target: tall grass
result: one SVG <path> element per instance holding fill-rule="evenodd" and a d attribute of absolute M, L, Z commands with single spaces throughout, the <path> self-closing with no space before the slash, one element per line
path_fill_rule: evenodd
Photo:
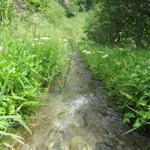
<path fill-rule="evenodd" d="M 109 91 L 110 96 L 115 100 L 116 100 L 120 108 L 124 113 L 124 117 L 123 122 L 133 124 L 133 128 L 132 131 L 143 126 L 149 126 L 150 124 L 150 68 L 150 51 L 142 49 L 143 50 L 134 50 L 133 48 L 127 47 L 122 48 L 116 47 L 111 48 L 98 45 L 92 43 L 88 43 L 81 46 L 81 51 L 90 69 L 94 72 L 95 76 L 106 84 Z"/>
<path fill-rule="evenodd" d="M 78 17 L 69 19 L 65 17 L 65 10 L 55 1 L 46 1 L 43 6 L 43 1 L 39 0 L 36 1 L 32 0 L 26 0 L 24 1 L 16 1 L 13 4 L 13 10 L 14 14 L 13 19 L 9 20 L 9 24 L 5 24 L 9 18 L 5 17 L 0 26 L 0 94 L 0 140 L 4 137 L 10 137 L 22 143 L 22 139 L 20 136 L 16 135 L 16 131 L 12 130 L 12 128 L 18 126 L 22 126 L 26 129 L 31 133 L 30 129 L 27 125 L 27 118 L 32 114 L 39 108 L 42 103 L 42 97 L 44 92 L 44 88 L 51 84 L 64 69 L 68 62 L 68 58 L 71 51 L 70 51 L 76 44 L 81 37 L 81 27 L 83 24 L 84 15 L 79 15 Z"/>
<path fill-rule="evenodd" d="M 39 107 L 39 100 L 43 88 L 52 82 L 61 71 L 61 62 L 63 55 L 59 46 L 58 42 L 52 41 L 42 41 L 44 43 L 39 43 L 40 41 L 29 41 L 26 39 L 11 39 L 9 36 L 6 42 L 5 40 L 5 45 L 0 55 L 0 99 L 0 116 L 5 116 L 14 115 L 14 119 L 12 118 L 0 118 L 2 124 L 3 124 L 2 120 L 6 121 L 8 122 L 4 128 L 8 128 L 12 125 L 15 120 L 15 116 L 19 114 L 25 117 L 25 115 L 29 115 Z M 3 127 L 0 129 L 3 130 Z"/>
<path fill-rule="evenodd" d="M 12 18 L 13 16 L 13 4 L 14 4 L 12 0 L 1 0 L 0 3 L 0 23 L 4 22 L 5 21 L 9 22 Z"/>
<path fill-rule="evenodd" d="M 58 17 L 55 17 L 56 14 L 51 10 L 50 20 L 49 18 L 49 14 L 40 11 L 35 13 L 25 10 L 24 11 L 14 15 L 14 17 L 10 23 L 4 26 L 2 22 L 0 29 L 1 34 L 0 35 L 0 138 L 6 137 L 10 137 L 22 143 L 22 138 L 14 133 L 10 132 L 12 127 L 20 125 L 27 129 L 31 133 L 29 128 L 26 123 L 26 119 L 39 108 L 44 90 L 44 88 L 51 84 L 54 79 L 61 73 L 67 61 L 69 51 L 67 51 L 68 47 L 64 43 L 64 38 L 69 34 L 62 30 L 63 26 L 66 30 L 64 22 L 60 27 L 60 22 Z M 61 7 L 54 1 L 49 3 L 54 6 L 58 11 L 62 12 L 61 17 L 63 18 L 65 13 Z M 58 27 L 54 27 L 57 25 L 57 19 L 58 21 Z"/>

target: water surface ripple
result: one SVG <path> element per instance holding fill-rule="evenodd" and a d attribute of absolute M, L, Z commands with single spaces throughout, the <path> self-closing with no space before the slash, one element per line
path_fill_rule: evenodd
<path fill-rule="evenodd" d="M 25 135 L 25 145 L 18 145 L 17 148 L 19 150 L 145 150 L 147 145 L 149 141 L 145 137 L 139 136 L 136 132 L 125 136 L 121 135 L 129 129 L 129 128 L 123 124 L 122 125 L 121 116 L 115 109 L 116 107 L 107 98 L 103 86 L 99 82 L 92 78 L 92 76 L 89 71 L 84 64 L 78 54 L 75 51 L 73 54 L 73 59 L 65 88 L 61 94 L 59 94 L 57 85 L 51 89 L 45 102 L 46 105 L 42 108 L 36 116 L 32 117 L 32 121 L 31 124 L 33 132 L 33 135 Z"/>

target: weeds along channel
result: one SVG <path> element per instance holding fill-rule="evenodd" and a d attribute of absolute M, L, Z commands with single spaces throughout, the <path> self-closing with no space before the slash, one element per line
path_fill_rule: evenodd
<path fill-rule="evenodd" d="M 31 4 L 27 2 L 19 1 L 15 3 L 13 1 L 11 4 L 6 1 L 0 2 L 3 8 L 3 12 L 1 14 L 0 37 L 0 131 L 1 139 L 6 136 L 6 140 L 9 136 L 10 137 L 21 142 L 21 137 L 15 134 L 14 135 L 15 131 L 12 132 L 12 128 L 20 125 L 27 129 L 30 133 L 31 132 L 29 128 L 26 124 L 27 118 L 33 113 L 37 110 L 42 102 L 41 100 L 44 92 L 44 88 L 51 84 L 54 79 L 61 73 L 66 64 L 68 59 L 69 49 L 69 43 L 67 39 L 69 34 L 71 34 L 70 27 L 65 25 L 65 13 L 63 9 L 59 4 L 54 1 L 50 1 L 46 6 L 38 6 Z M 11 13 L 14 17 L 9 18 Z"/>
<path fill-rule="evenodd" d="M 92 42 L 85 42 L 81 44 L 81 53 L 85 61 L 89 67 L 93 72 L 96 78 L 101 80 L 106 86 L 109 92 L 108 93 L 111 99 L 117 103 L 119 107 L 118 107 L 121 112 L 123 112 L 124 116 L 123 122 L 130 124 L 134 127 L 129 131 L 127 133 L 135 130 L 140 128 L 143 129 L 149 126 L 150 112 L 149 97 L 150 99 L 150 91 L 149 87 L 150 83 L 150 51 L 147 49 L 138 50 L 133 48 L 129 46 L 123 47 L 120 46 L 112 47 L 96 44 Z"/>
<path fill-rule="evenodd" d="M 21 135 L 17 133 L 17 127 L 24 127 L 27 131 L 31 133 L 30 127 L 28 127 L 28 118 L 38 110 L 42 103 L 43 96 L 46 92 L 46 90 L 51 84 L 68 66 L 71 61 L 71 54 L 73 50 L 79 49 L 86 63 L 93 72 L 95 77 L 103 82 L 106 86 L 111 99 L 117 102 L 117 109 L 124 114 L 123 122 L 133 126 L 125 134 L 129 133 L 137 129 L 147 132 L 147 128 L 149 128 L 150 122 L 150 58 L 148 28 L 149 23 L 148 16 L 148 5 L 146 1 L 140 1 L 137 3 L 133 1 L 118 1 L 112 0 L 108 2 L 105 0 L 101 1 L 93 0 L 89 1 L 85 0 L 58 1 L 54 0 L 1 0 L 0 3 L 0 144 L 0 148 L 7 144 L 6 140 L 11 139 L 16 140 L 22 143 Z M 61 92 L 66 84 L 67 73 L 60 83 Z"/>

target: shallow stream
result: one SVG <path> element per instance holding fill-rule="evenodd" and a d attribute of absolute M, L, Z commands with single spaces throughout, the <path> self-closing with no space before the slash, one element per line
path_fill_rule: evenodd
<path fill-rule="evenodd" d="M 66 85 L 62 93 L 59 95 L 59 86 L 55 85 L 46 98 L 45 105 L 39 112 L 36 116 L 32 117 L 32 121 L 31 123 L 33 134 L 25 136 L 25 145 L 18 145 L 16 149 L 19 150 L 145 150 L 148 144 L 149 140 L 135 133 L 130 134 L 122 136 L 123 133 L 130 129 L 122 123 L 121 116 L 117 111 L 115 106 L 107 98 L 102 84 L 94 79 L 91 74 L 82 61 L 79 55 L 75 51 L 73 54 L 73 59 L 70 70 L 67 80 Z"/>

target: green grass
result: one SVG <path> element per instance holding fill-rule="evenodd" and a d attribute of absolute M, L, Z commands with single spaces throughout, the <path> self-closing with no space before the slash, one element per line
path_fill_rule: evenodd
<path fill-rule="evenodd" d="M 0 26 L 0 89 L 0 140 L 5 136 L 7 140 L 10 137 L 21 142 L 22 138 L 20 136 L 16 135 L 16 131 L 12 131 L 13 126 L 22 126 L 26 129 L 31 133 L 31 132 L 26 122 L 29 116 L 35 112 L 41 106 L 42 102 L 42 97 L 45 92 L 44 88 L 49 86 L 61 73 L 67 63 L 69 52 L 70 54 L 70 47 L 69 43 L 65 43 L 64 39 L 68 38 L 72 33 L 70 28 L 66 24 L 67 20 L 65 17 L 65 11 L 61 8 L 59 4 L 52 0 L 46 8 L 40 8 L 44 11 L 33 12 L 29 10 L 25 10 L 22 12 L 15 14 L 12 20 L 8 23 L 7 18 L 4 19 Z M 48 8 L 52 7 L 54 8 L 49 12 L 47 12 Z M 59 15 L 55 12 L 61 12 Z"/>
<path fill-rule="evenodd" d="M 133 130 L 139 128 L 143 126 L 149 126 L 150 124 L 150 66 L 150 51 L 142 49 L 143 50 L 136 50 L 129 47 L 120 48 L 116 47 L 111 48 L 98 45 L 94 43 L 87 42 L 81 45 L 81 52 L 86 62 L 89 67 L 94 73 L 97 79 L 99 79 L 104 82 L 109 92 L 110 97 L 111 97 L 117 102 L 120 109 L 124 114 L 123 122 L 133 124 Z"/>
<path fill-rule="evenodd" d="M 14 13 L 12 20 L 8 20 L 8 17 L 4 17 L 1 23 L 0 28 L 0 73 L 0 138 L 1 142 L 0 147 L 3 145 L 6 140 L 11 138 L 20 142 L 23 140 L 20 135 L 16 134 L 17 132 L 12 128 L 15 126 L 22 126 L 31 133 L 30 129 L 27 125 L 29 116 L 35 113 L 42 104 L 43 94 L 45 94 L 45 88 L 47 87 L 59 76 L 66 66 L 72 49 L 77 45 L 79 39 L 81 39 L 82 31 L 81 27 L 82 27 L 85 18 L 84 14 L 79 14 L 77 17 L 69 19 L 65 17 L 65 11 L 57 2 L 53 1 L 49 1 L 46 6 L 42 5 L 40 0 L 38 1 L 38 11 L 35 7 L 37 6 L 32 0 L 31 1 L 25 0 L 27 1 L 20 4 L 29 7 L 29 9 L 21 9 L 19 5 L 16 10 L 12 13 Z M 7 6 L 4 12 L 9 16 L 9 13 L 7 13 Z M 17 3 L 13 3 L 13 6 L 19 4 Z M 20 13 L 15 13 L 17 11 Z"/>
<path fill-rule="evenodd" d="M 39 107 L 39 103 L 40 97 L 44 87 L 48 86 L 61 72 L 63 66 L 65 62 L 65 54 L 61 46 L 58 41 L 50 39 L 51 40 L 44 40 L 44 38 L 39 39 L 35 38 L 37 40 L 31 39 L 13 37 L 10 33 L 9 36 L 5 36 L 5 42 L 3 38 L 3 50 L 0 54 L 0 99 L 0 116 L 5 116 L 14 115 L 14 117 L 19 114 L 24 117 L 29 115 Z M 0 128 L 1 130 L 5 130 L 10 127 L 15 120 L 11 119 L 6 119 L 4 118 L 0 121 L 8 122 L 5 127 Z"/>

